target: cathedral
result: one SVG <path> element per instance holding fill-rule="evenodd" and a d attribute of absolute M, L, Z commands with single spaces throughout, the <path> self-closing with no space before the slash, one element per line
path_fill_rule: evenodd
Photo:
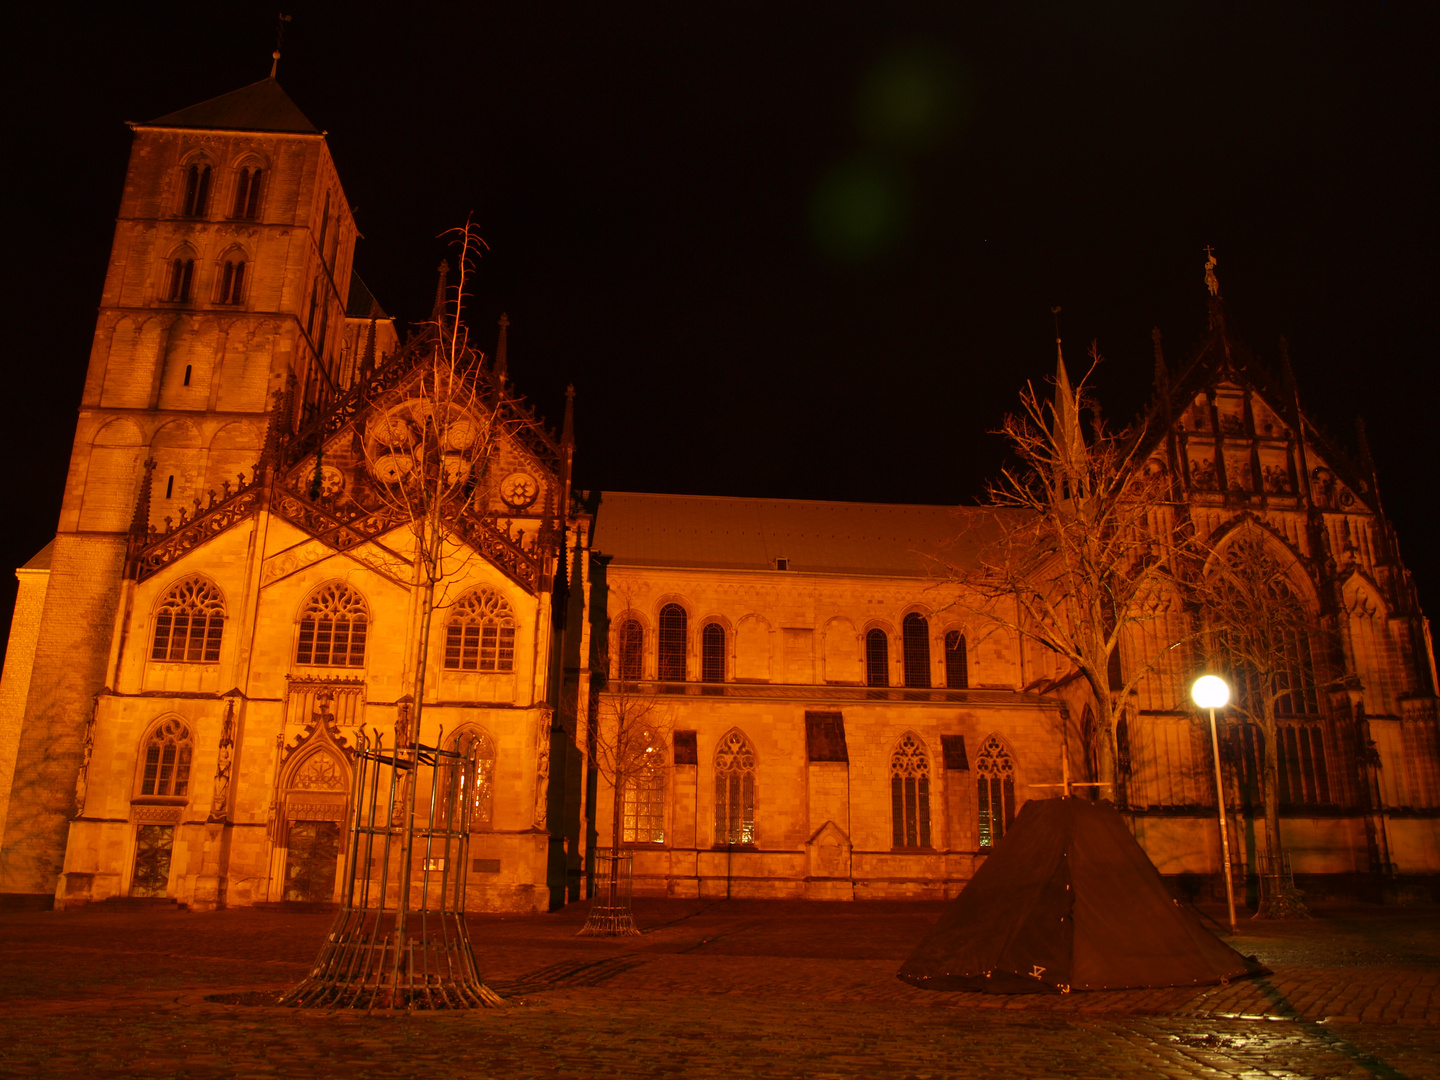
<path fill-rule="evenodd" d="M 0 694 L 0 900 L 67 907 L 137 896 L 199 908 L 335 901 L 353 808 L 352 761 L 361 739 L 479 747 L 480 781 L 472 792 L 469 905 L 475 910 L 544 911 L 591 895 L 597 848 L 631 852 L 636 894 L 674 897 L 943 898 L 959 893 L 1025 802 L 1098 774 L 1085 749 L 1094 701 L 1055 650 L 986 622 L 936 564 L 973 562 L 986 509 L 575 490 L 570 404 L 559 433 L 547 429 L 509 387 L 504 319 L 491 354 L 457 353 L 443 273 L 431 322 L 404 336 L 353 271 L 357 229 L 324 137 L 272 78 L 134 127 L 132 146 L 55 539 L 23 566 Z M 1135 461 L 1168 477 L 1174 504 L 1217 552 L 1239 542 L 1265 548 L 1318 631 L 1290 651 L 1275 729 L 1281 835 L 1266 835 L 1254 725 L 1225 721 L 1223 796 L 1232 819 L 1231 870 L 1241 883 L 1277 854 L 1303 889 L 1395 898 L 1440 882 L 1440 746 L 1433 648 L 1363 445 L 1354 459 L 1304 415 L 1286 358 L 1278 380 L 1227 329 L 1217 300 L 1207 334 L 1181 362 L 1167 362 L 1156 338 L 1157 384 Z M 1204 658 L 1163 641 L 1188 615 L 1177 608 L 1119 640 L 1111 691 L 1123 691 L 1108 790 L 1162 874 L 1213 889 L 1223 870 L 1210 736 L 1187 691 Z M 651 758 L 619 778 L 603 759 L 636 699 L 656 717 Z"/>

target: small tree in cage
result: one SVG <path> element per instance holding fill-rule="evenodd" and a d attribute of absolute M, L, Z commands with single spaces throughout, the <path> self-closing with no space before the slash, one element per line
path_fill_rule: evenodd
<path fill-rule="evenodd" d="M 630 910 L 628 863 L 623 854 L 626 845 L 664 842 L 663 792 L 670 759 L 673 729 L 669 704 L 653 688 L 639 682 L 639 671 L 632 668 L 608 679 L 593 720 L 592 750 L 594 765 L 612 794 L 611 849 L 596 883 L 590 918 L 581 933 L 589 935 L 639 934 Z M 599 670 L 609 671 L 608 656 L 600 655 Z M 635 661 L 627 655 L 622 657 L 622 670 Z"/>

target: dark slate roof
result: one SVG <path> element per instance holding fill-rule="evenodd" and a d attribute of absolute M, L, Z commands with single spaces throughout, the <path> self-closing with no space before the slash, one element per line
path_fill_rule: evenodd
<path fill-rule="evenodd" d="M 729 570 L 774 570 L 777 556 L 788 560 L 788 572 L 799 572 L 921 578 L 935 576 L 946 564 L 973 565 L 982 546 L 999 534 L 995 510 L 979 507 L 874 504 L 783 499 L 739 498 L 606 491 L 601 497 L 592 549 L 611 558 L 614 565 Z"/>
<path fill-rule="evenodd" d="M 311 134 L 323 134 L 301 111 L 273 78 L 267 78 L 250 85 L 150 121 L 153 126 L 221 130 L 288 132 Z"/>
<path fill-rule="evenodd" d="M 33 571 L 47 571 L 51 568 L 52 558 L 55 542 L 53 539 L 19 569 Z"/>
<path fill-rule="evenodd" d="M 346 309 L 346 316 L 350 318 L 371 319 L 388 319 L 389 317 L 357 274 L 352 270 Z"/>

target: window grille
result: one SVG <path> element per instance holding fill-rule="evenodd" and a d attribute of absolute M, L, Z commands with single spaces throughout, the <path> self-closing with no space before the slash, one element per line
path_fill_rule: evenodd
<path fill-rule="evenodd" d="M 327 666 L 363 666 L 368 628 L 368 612 L 364 601 L 358 593 L 347 585 L 338 582 L 325 585 L 313 594 L 302 610 L 296 656 L 296 664 Z"/>
<path fill-rule="evenodd" d="M 725 678 L 725 631 L 722 625 L 711 623 L 705 626 L 702 633 L 702 682 L 723 682 Z"/>
<path fill-rule="evenodd" d="M 619 651 L 619 678 L 629 680 L 640 680 L 643 676 L 643 661 L 644 631 L 642 626 L 638 621 L 631 619 L 622 624 L 618 637 Z"/>
<path fill-rule="evenodd" d="M 755 843 L 755 794 L 756 760 L 746 737 L 738 731 L 732 731 L 722 739 L 715 758 L 716 818 L 716 843 L 720 845 L 751 844 Z"/>
<path fill-rule="evenodd" d="M 184 580 L 171 589 L 157 609 L 151 659 L 158 661 L 202 663 L 218 663 L 225 619 L 224 603 L 218 588 L 211 582 L 197 577 Z"/>
<path fill-rule="evenodd" d="M 889 685 L 888 639 L 884 631 L 877 628 L 869 631 L 866 636 L 866 667 L 867 685 L 874 687 L 884 687 Z"/>
<path fill-rule="evenodd" d="M 140 795 L 148 796 L 187 797 L 192 753 L 192 742 L 187 726 L 178 719 L 167 719 L 154 730 L 147 741 L 144 752 L 144 763 Z"/>
<path fill-rule="evenodd" d="M 660 611 L 658 641 L 658 680 L 664 682 L 684 682 L 686 677 L 686 659 L 687 615 L 684 609 L 677 604 L 668 604 Z"/>
<path fill-rule="evenodd" d="M 660 768 L 652 766 L 643 769 L 637 774 L 626 778 L 623 785 L 622 842 L 663 844 L 665 840 L 664 819 L 664 775 Z"/>
<path fill-rule="evenodd" d="M 931 684 L 930 659 L 930 648 L 927 619 L 917 613 L 911 613 L 904 618 L 902 628 L 904 678 L 906 687 L 928 688 Z"/>
<path fill-rule="evenodd" d="M 182 208 L 182 215 L 189 217 L 202 217 L 206 215 L 211 178 L 211 166 L 197 163 L 187 167 L 185 171 L 185 184 Z"/>
<path fill-rule="evenodd" d="M 515 639 L 515 622 L 510 604 L 493 589 L 479 588 L 468 593 L 456 603 L 446 623 L 446 639 L 444 667 L 453 670 L 503 673 L 514 671 Z"/>
<path fill-rule="evenodd" d="M 176 258 L 170 261 L 168 284 L 163 298 L 168 302 L 189 302 L 193 278 L 194 258 Z"/>
<path fill-rule="evenodd" d="M 239 170 L 232 213 L 232 217 L 237 219 L 256 220 L 258 216 L 259 205 L 262 183 L 262 169 L 258 167 L 246 167 Z"/>
<path fill-rule="evenodd" d="M 468 796 L 471 801 L 470 812 L 470 831 L 488 831 L 493 825 L 493 787 L 496 755 L 494 742 L 488 734 L 473 728 L 463 728 L 450 740 L 450 749 L 468 755 L 473 747 L 477 761 L 477 771 L 474 785 Z M 460 779 L 461 786 L 460 799 L 467 797 L 463 789 L 465 778 L 463 769 L 456 774 Z"/>
<path fill-rule="evenodd" d="M 895 847 L 930 847 L 930 770 L 929 759 L 919 741 L 912 733 L 906 733 L 892 754 L 891 769 L 893 841 Z"/>
<path fill-rule="evenodd" d="M 218 302 L 224 304 L 241 304 L 243 296 L 243 287 L 246 270 L 245 260 L 233 259 L 225 262 L 222 268 L 220 287 Z"/>
<path fill-rule="evenodd" d="M 983 743 L 977 755 L 976 766 L 978 802 L 979 846 L 988 849 L 1000 840 L 1013 822 L 1015 811 L 1014 761 L 996 735 L 991 735 Z"/>
<path fill-rule="evenodd" d="M 968 688 L 968 665 L 966 639 L 959 630 L 948 631 L 945 638 L 945 663 L 947 687 L 954 689 Z"/>

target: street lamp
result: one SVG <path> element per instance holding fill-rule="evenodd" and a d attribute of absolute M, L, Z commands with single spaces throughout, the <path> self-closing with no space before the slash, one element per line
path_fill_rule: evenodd
<path fill-rule="evenodd" d="M 1221 678 L 1214 675 L 1203 675 L 1192 685 L 1191 696 L 1197 706 L 1208 710 L 1215 769 L 1215 777 L 1219 826 L 1222 847 L 1223 871 L 1226 888 L 1230 930 L 1233 936 L 1237 931 L 1234 900 L 1219 747 L 1215 716 L 1215 710 L 1226 706 L 1230 697 L 1230 686 Z"/>

